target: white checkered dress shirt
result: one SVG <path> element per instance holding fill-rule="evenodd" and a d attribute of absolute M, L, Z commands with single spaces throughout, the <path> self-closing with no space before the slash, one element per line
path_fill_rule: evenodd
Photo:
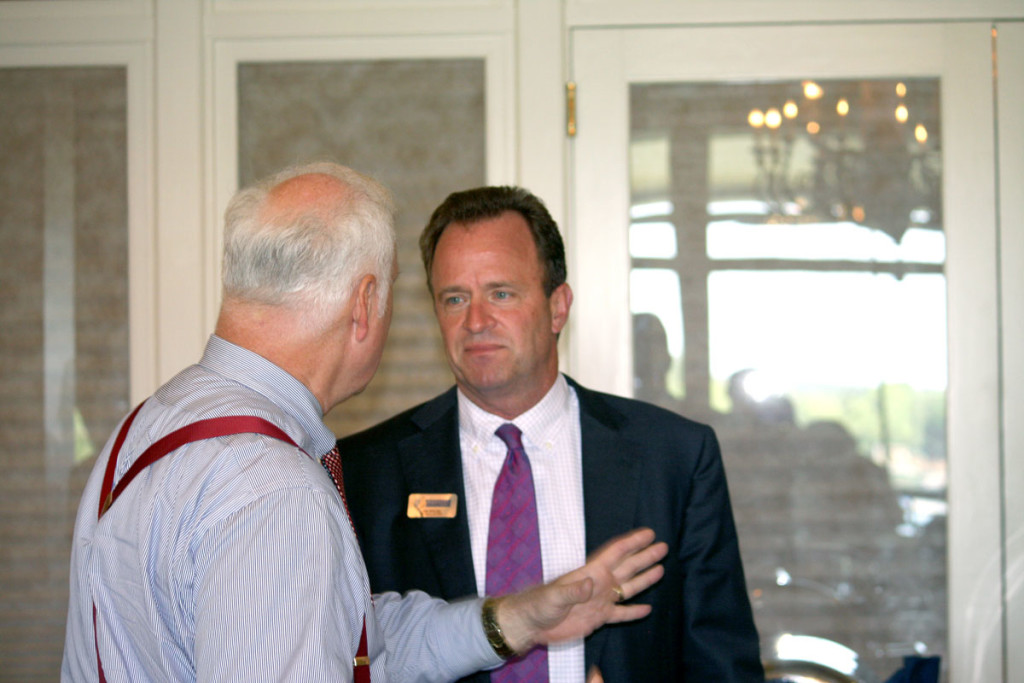
<path fill-rule="evenodd" d="M 586 555 L 585 546 L 579 406 L 576 394 L 560 374 L 551 389 L 537 405 L 511 421 L 523 432 L 523 441 L 532 469 L 536 494 L 544 581 L 550 581 L 584 564 Z M 484 411 L 458 391 L 460 438 L 472 551 L 478 593 L 484 596 L 485 589 L 488 530 L 493 489 L 507 452 L 507 446 L 494 433 L 499 426 L 510 421 Z M 584 679 L 584 649 L 582 639 L 549 646 L 549 674 L 551 683 L 582 683 Z"/>

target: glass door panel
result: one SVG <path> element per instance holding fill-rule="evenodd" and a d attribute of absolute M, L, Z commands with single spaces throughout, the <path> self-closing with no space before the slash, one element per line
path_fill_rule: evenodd
<path fill-rule="evenodd" d="M 327 422 L 337 434 L 344 435 L 369 426 L 441 392 L 452 384 L 435 323 L 418 249 L 418 236 L 433 209 L 453 190 L 486 184 L 485 63 L 483 58 L 454 59 L 403 59 L 239 64 L 238 73 L 239 182 L 243 185 L 292 163 L 323 159 L 337 160 L 379 180 L 393 191 L 399 207 L 397 229 L 400 278 L 396 283 L 392 326 L 379 370 L 368 389 L 328 415 Z"/>
<path fill-rule="evenodd" d="M 994 181 L 990 30 L 985 25 L 919 25 L 581 29 L 572 34 L 578 129 L 573 148 L 573 222 L 567 239 L 577 295 L 568 338 L 570 370 L 582 383 L 648 400 L 715 426 L 722 447 L 764 659 L 796 658 L 871 680 L 884 680 L 912 653 L 942 656 L 945 680 L 1001 680 L 1001 643 L 966 624 L 998 624 L 1000 585 L 998 400 L 989 389 L 997 376 Z"/>
<path fill-rule="evenodd" d="M 630 284 L 636 396 L 713 424 L 721 439 L 758 627 L 767 640 L 791 631 L 826 638 L 860 653 L 863 670 L 893 671 L 908 653 L 946 654 L 946 513 L 945 412 L 946 373 L 945 238 L 942 228 L 938 81 L 934 79 L 635 84 L 630 88 Z"/>
<path fill-rule="evenodd" d="M 60 667 L 67 610 L 71 534 L 80 495 L 96 454 L 129 406 L 127 95 L 126 68 L 111 67 L 44 68 L 0 68 L 0 291 L 0 472 L 0 659 L 5 680 L 54 680 Z"/>

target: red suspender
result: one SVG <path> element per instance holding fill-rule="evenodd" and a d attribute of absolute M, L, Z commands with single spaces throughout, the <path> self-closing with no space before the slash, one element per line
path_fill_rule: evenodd
<path fill-rule="evenodd" d="M 368 649 L 366 625 L 366 618 L 364 613 L 362 624 L 362 631 L 356 655 L 353 661 L 353 671 L 354 683 L 370 683 L 370 660 L 368 654 Z"/>
<path fill-rule="evenodd" d="M 143 470 L 170 452 L 188 443 L 224 436 L 246 433 L 256 433 L 283 441 L 302 450 L 284 431 L 266 419 L 254 416 L 228 416 L 197 421 L 168 434 L 151 444 L 133 464 L 114 487 L 113 482 L 118 456 L 131 426 L 143 403 L 138 405 L 126 419 L 113 444 L 106 468 L 100 493 L 97 519 L 101 518 L 132 480 Z M 364 614 L 361 638 L 353 664 L 356 683 L 369 683 L 369 662 L 365 618 Z M 96 643 L 97 664 L 100 683 L 107 683 L 99 656 L 98 633 L 96 629 L 97 611 L 94 603 L 93 608 L 94 634 Z"/>
<path fill-rule="evenodd" d="M 110 505 L 106 500 L 109 496 L 113 486 L 113 479 L 116 468 L 117 458 L 125 440 L 128 432 L 137 414 L 145 402 L 139 404 L 125 420 L 112 447 L 111 453 L 108 459 L 99 499 L 98 520 Z"/>
<path fill-rule="evenodd" d="M 113 502 L 134 478 L 143 470 L 170 452 L 188 443 L 223 436 L 245 433 L 257 433 L 283 441 L 297 448 L 300 448 L 284 431 L 263 418 L 252 416 L 229 416 L 202 420 L 192 423 L 166 435 L 152 444 L 132 465 L 115 487 L 111 488 L 118 453 L 130 426 L 138 410 L 137 408 L 126 421 L 112 449 L 101 491 L 98 519 L 111 506 Z"/>

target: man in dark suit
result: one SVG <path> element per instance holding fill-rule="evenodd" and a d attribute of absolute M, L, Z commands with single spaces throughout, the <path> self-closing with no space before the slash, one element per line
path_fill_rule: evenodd
<path fill-rule="evenodd" d="M 580 642 L 550 648 L 542 672 L 526 680 L 583 681 L 587 671 L 608 681 L 754 682 L 764 680 L 718 443 L 712 429 L 650 404 L 587 390 L 558 372 L 557 338 L 567 321 L 573 295 L 566 281 L 564 248 L 556 225 L 541 201 L 520 188 L 488 187 L 453 194 L 435 211 L 420 240 L 428 283 L 456 387 L 371 429 L 340 441 L 348 499 L 374 591 L 419 589 L 448 599 L 488 593 L 498 504 L 491 504 L 516 450 L 494 431 L 509 422 L 520 432 L 534 491 L 530 491 L 530 516 L 535 507 L 544 577 L 555 576 L 579 564 L 605 539 L 638 526 L 650 527 L 669 547 L 663 580 L 644 594 L 623 597 L 652 605 L 651 615 L 635 623 L 605 627 Z"/>

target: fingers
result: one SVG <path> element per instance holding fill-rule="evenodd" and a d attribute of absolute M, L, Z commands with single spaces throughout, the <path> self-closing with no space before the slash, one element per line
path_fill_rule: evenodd
<path fill-rule="evenodd" d="M 586 564 L 549 584 L 503 598 L 498 606 L 498 619 L 510 645 L 517 648 L 538 643 L 547 643 L 585 637 L 604 624 L 635 620 L 648 615 L 651 610 L 650 605 L 624 603 L 662 579 L 665 570 L 658 563 L 667 555 L 668 547 L 664 542 L 656 542 L 652 529 L 638 529 L 611 540 L 590 556 Z"/>
<path fill-rule="evenodd" d="M 663 576 L 663 570 L 657 564 L 667 555 L 668 547 L 664 542 L 654 543 L 654 532 L 649 529 L 639 529 L 614 539 L 595 552 L 591 559 L 605 565 L 610 573 L 613 581 L 611 589 L 614 595 L 613 602 L 620 603 L 633 597 L 657 582 Z"/>
<path fill-rule="evenodd" d="M 667 543 L 662 542 L 654 543 L 655 537 L 651 529 L 641 528 L 613 539 L 594 552 L 588 560 L 588 564 L 597 564 L 606 567 L 614 576 L 619 585 L 628 580 L 634 575 L 655 564 L 666 556 L 668 549 Z"/>
<path fill-rule="evenodd" d="M 655 584 L 663 577 L 664 569 L 660 564 L 648 569 L 620 586 L 624 600 L 628 600 Z M 650 605 L 640 604 L 622 604 L 618 597 L 618 591 L 614 591 L 615 599 L 609 613 L 608 623 L 612 623 L 637 619 L 644 617 L 650 612 Z"/>
<path fill-rule="evenodd" d="M 647 616 L 651 611 L 651 606 L 646 604 L 628 604 L 624 605 L 615 605 L 608 613 L 604 623 L 616 623 L 636 620 Z"/>
<path fill-rule="evenodd" d="M 612 570 L 616 577 L 625 580 L 662 560 L 667 553 L 668 547 L 666 543 L 660 542 L 651 544 L 631 554 L 623 556 L 615 565 Z"/>
<path fill-rule="evenodd" d="M 667 551 L 667 544 L 661 543 L 651 546 L 642 553 L 630 557 L 617 568 L 611 572 L 618 583 L 622 600 L 628 600 L 655 584 L 662 578 L 664 571 L 662 566 L 656 563 L 663 559 Z"/>
<path fill-rule="evenodd" d="M 653 530 L 646 528 L 640 528 L 614 538 L 604 544 L 593 553 L 590 559 L 595 559 L 599 558 L 603 561 L 617 564 L 627 557 L 651 545 L 655 539 Z"/>
<path fill-rule="evenodd" d="M 591 668 L 587 676 L 586 683 L 604 683 L 603 677 L 598 667 L 595 665 L 591 667 Z"/>

